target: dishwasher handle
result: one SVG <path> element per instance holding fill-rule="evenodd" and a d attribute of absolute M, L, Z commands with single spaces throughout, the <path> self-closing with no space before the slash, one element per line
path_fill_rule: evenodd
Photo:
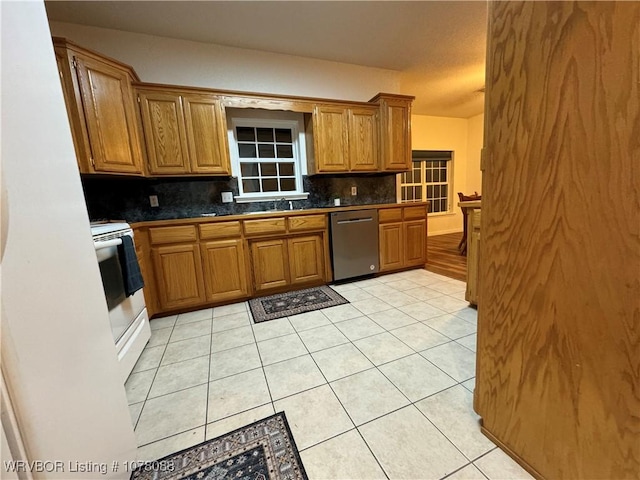
<path fill-rule="evenodd" d="M 339 220 L 335 223 L 340 224 L 349 224 L 353 223 L 372 222 L 374 218 L 369 217 L 367 218 L 359 218 L 343 220 Z"/>

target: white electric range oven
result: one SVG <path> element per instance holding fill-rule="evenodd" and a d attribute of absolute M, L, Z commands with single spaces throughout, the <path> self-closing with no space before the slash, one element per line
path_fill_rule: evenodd
<path fill-rule="evenodd" d="M 127 379 L 151 335 L 147 310 L 142 288 L 129 296 L 126 295 L 122 270 L 120 265 L 119 250 L 123 236 L 129 236 L 133 238 L 133 232 L 128 223 L 99 223 L 91 225 L 92 234 L 106 299 L 113 338 L 122 376 L 123 382 Z"/>

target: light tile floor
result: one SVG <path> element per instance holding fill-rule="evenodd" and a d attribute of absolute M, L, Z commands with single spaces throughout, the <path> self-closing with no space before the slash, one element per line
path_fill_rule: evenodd
<path fill-rule="evenodd" d="M 310 479 L 527 479 L 532 478 L 480 432 L 478 418 L 471 407 L 475 378 L 476 311 L 464 301 L 464 283 L 422 270 L 415 270 L 332 286 L 352 303 L 254 325 L 246 302 L 151 320 L 152 337 L 125 386 L 142 460 L 153 460 L 220 435 L 281 410 L 285 412 Z"/>

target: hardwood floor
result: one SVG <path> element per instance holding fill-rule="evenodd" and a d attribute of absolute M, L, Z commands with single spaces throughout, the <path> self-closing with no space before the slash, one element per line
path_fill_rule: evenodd
<path fill-rule="evenodd" d="M 466 281 L 467 263 L 467 257 L 459 254 L 458 245 L 463 233 L 459 233 L 447 234 L 427 237 L 427 262 L 425 268 L 426 270 L 459 280 Z"/>

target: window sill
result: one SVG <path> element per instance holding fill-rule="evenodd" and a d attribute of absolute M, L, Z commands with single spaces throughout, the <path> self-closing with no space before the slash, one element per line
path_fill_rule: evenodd
<path fill-rule="evenodd" d="M 270 201 L 291 200 L 306 200 L 310 194 L 305 192 L 303 193 L 295 193 L 285 194 L 281 193 L 276 195 L 266 196 L 261 195 L 259 196 L 246 195 L 240 196 L 235 196 L 234 199 L 236 203 L 266 202 Z"/>

